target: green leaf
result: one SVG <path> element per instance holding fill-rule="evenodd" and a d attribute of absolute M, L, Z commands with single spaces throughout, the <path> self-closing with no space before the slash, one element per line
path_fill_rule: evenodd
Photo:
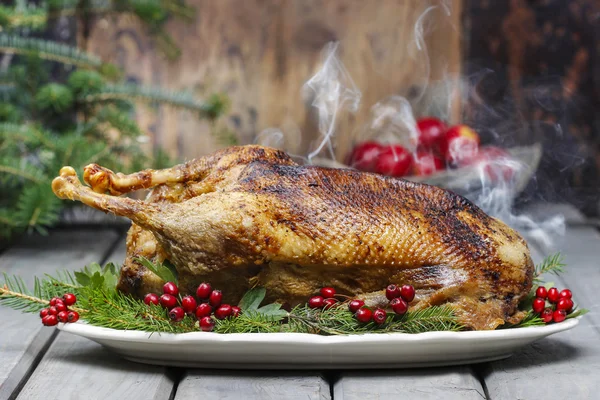
<path fill-rule="evenodd" d="M 89 286 L 91 282 L 90 278 L 86 273 L 78 271 L 75 271 L 74 273 L 77 283 L 78 283 L 82 286 Z"/>
<path fill-rule="evenodd" d="M 103 285 L 104 289 L 108 292 L 114 291 L 116 290 L 117 278 L 115 274 L 108 269 L 105 269 L 103 276 Z"/>
<path fill-rule="evenodd" d="M 103 287 L 104 283 L 104 278 L 99 271 L 96 271 L 90 278 L 90 287 L 93 289 L 97 289 Z"/>
<path fill-rule="evenodd" d="M 240 301 L 238 305 L 242 310 L 243 312 L 256 311 L 260 305 L 260 303 L 264 300 L 266 293 L 266 289 L 262 287 L 255 287 L 257 288 L 250 289 L 243 297 Z"/>
<path fill-rule="evenodd" d="M 287 311 L 281 309 L 282 304 L 276 303 L 272 303 L 267 305 L 266 305 L 257 309 L 256 312 L 260 314 L 262 314 L 266 316 L 277 317 L 281 319 L 286 317 L 288 315 Z"/>
<path fill-rule="evenodd" d="M 158 276 L 163 280 L 167 282 L 172 282 L 178 285 L 178 280 L 175 274 L 171 268 L 173 268 L 161 263 L 154 263 L 144 257 L 136 257 L 135 260 L 154 273 Z"/>
<path fill-rule="evenodd" d="M 576 318 L 577 317 L 582 316 L 588 313 L 590 311 L 586 309 L 575 309 L 573 312 L 567 315 L 566 319 Z"/>

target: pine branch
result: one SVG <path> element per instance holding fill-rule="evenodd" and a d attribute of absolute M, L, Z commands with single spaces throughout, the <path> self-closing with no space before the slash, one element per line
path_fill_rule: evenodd
<path fill-rule="evenodd" d="M 16 168 L 12 166 L 8 165 L 4 165 L 0 164 L 0 175 L 3 173 L 25 179 L 35 183 L 40 184 L 45 182 L 43 178 L 41 178 L 39 173 L 33 173 L 37 170 L 30 169 L 28 170 L 24 168 Z"/>
<path fill-rule="evenodd" d="M 103 65 L 102 61 L 95 56 L 84 52 L 76 48 L 60 43 L 32 38 L 27 38 L 15 35 L 5 34 L 0 34 L 0 52 L 11 54 L 22 54 L 27 55 L 32 54 L 42 59 L 75 66 L 79 68 L 96 69 L 100 69 Z"/>
<path fill-rule="evenodd" d="M 28 28 L 34 30 L 38 30 L 45 27 L 48 19 L 47 12 L 44 8 L 31 6 L 20 8 L 8 7 L 0 4 L 0 26 L 4 31 L 16 28 Z"/>
<path fill-rule="evenodd" d="M 388 327 L 387 331 L 392 332 L 419 333 L 431 331 L 459 331 L 465 329 L 458 321 L 451 306 L 433 306 L 417 311 L 409 312 L 397 321 L 393 323 Z"/>
<path fill-rule="evenodd" d="M 92 325 L 121 330 L 137 330 L 151 332 L 183 333 L 197 331 L 196 320 L 187 315 L 182 322 L 176 323 L 171 322 L 165 309 L 159 306 L 147 305 L 141 301 L 119 292 L 108 293 L 104 290 L 88 290 L 83 295 L 81 304 L 87 311 L 80 316 Z"/>
<path fill-rule="evenodd" d="M 166 104 L 175 107 L 200 112 L 212 118 L 218 116 L 222 111 L 223 105 L 212 98 L 207 102 L 201 102 L 196 100 L 193 96 L 188 93 L 182 93 L 168 92 L 156 88 L 142 87 L 130 84 L 122 85 L 108 85 L 96 93 L 84 97 L 83 100 L 88 103 L 105 102 L 119 100 L 128 100 L 148 103 L 152 105 L 161 104 Z"/>
<path fill-rule="evenodd" d="M 540 263 L 535 267 L 534 275 L 533 279 L 534 283 L 538 283 L 542 282 L 541 277 L 543 274 L 550 273 L 556 275 L 558 275 L 564 272 L 564 267 L 566 266 L 560 253 L 556 253 L 547 257 Z"/>
<path fill-rule="evenodd" d="M 51 135 L 49 132 L 43 133 L 37 128 L 29 124 L 5 123 L 0 123 L 0 136 L 5 140 L 9 140 L 35 144 L 39 143 L 43 144 L 51 149 L 55 149 L 53 142 L 45 137 Z"/>

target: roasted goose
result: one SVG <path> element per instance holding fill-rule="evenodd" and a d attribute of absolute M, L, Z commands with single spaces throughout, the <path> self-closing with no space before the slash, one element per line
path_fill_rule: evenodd
<path fill-rule="evenodd" d="M 435 187 L 348 169 L 330 169 L 296 164 L 282 151 L 258 146 L 231 147 L 203 158 L 160 171 L 147 170 L 129 175 L 118 174 L 94 164 L 85 167 L 84 179 L 92 187 L 82 186 L 72 167 L 64 167 L 53 183 L 53 190 L 59 198 L 78 200 L 92 207 L 131 219 L 133 223 L 127 238 L 127 254 L 118 288 L 122 291 L 141 296 L 149 292 L 159 292 L 163 281 L 135 261 L 140 255 L 158 261 L 167 259 L 177 268 L 181 288 L 191 293 L 202 281 L 209 281 L 229 295 L 228 302 L 236 302 L 253 284 L 266 287 L 269 299 L 293 305 L 305 301 L 321 287 L 331 285 L 347 295 L 366 297 L 372 304 L 385 300 L 382 289 L 390 283 L 410 283 L 416 288 L 417 296 L 411 305 L 414 309 L 445 303 L 452 305 L 464 326 L 474 329 L 493 329 L 506 322 L 515 322 L 522 318 L 516 307 L 532 287 L 533 265 L 526 242 L 515 231 L 458 195 Z M 145 202 L 116 196 L 145 188 L 153 188 Z"/>

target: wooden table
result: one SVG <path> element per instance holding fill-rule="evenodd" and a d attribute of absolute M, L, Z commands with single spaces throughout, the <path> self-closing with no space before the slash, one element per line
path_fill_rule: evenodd
<path fill-rule="evenodd" d="M 427 399 L 599 399 L 600 392 L 600 317 L 596 310 L 600 285 L 600 234 L 572 208 L 562 207 L 570 224 L 561 243 L 550 248 L 531 237 L 530 244 L 537 263 L 544 255 L 561 250 L 569 266 L 566 274 L 554 280 L 558 286 L 571 288 L 578 302 L 592 310 L 576 329 L 537 342 L 506 360 L 471 366 L 404 370 L 314 371 L 304 372 L 197 370 L 144 365 L 123 360 L 91 341 L 41 326 L 40 320 L 34 315 L 26 315 L 0 306 L 0 399 L 253 399 Z M 54 272 L 58 269 L 78 269 L 91 262 L 122 261 L 125 253 L 123 232 L 112 228 L 88 228 L 55 230 L 49 237 L 30 237 L 15 245 L 0 255 L 0 271 L 23 276 L 32 285 L 33 276 Z M 548 213 L 548 208 L 536 207 L 535 212 Z"/>

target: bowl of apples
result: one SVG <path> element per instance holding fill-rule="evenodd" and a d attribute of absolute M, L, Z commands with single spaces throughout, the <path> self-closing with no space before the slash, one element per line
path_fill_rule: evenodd
<path fill-rule="evenodd" d="M 360 170 L 434 185 L 463 194 L 483 188 L 505 187 L 513 191 L 515 195 L 522 191 L 537 169 L 542 153 L 541 145 L 523 146 L 504 149 L 496 146 L 482 146 L 477 132 L 469 126 L 463 124 L 448 126 L 441 120 L 431 117 L 418 119 L 416 127 L 418 134 L 415 151 L 409 151 L 404 145 L 392 143 L 383 143 L 373 140 L 357 143 L 345 160 L 345 166 Z"/>

